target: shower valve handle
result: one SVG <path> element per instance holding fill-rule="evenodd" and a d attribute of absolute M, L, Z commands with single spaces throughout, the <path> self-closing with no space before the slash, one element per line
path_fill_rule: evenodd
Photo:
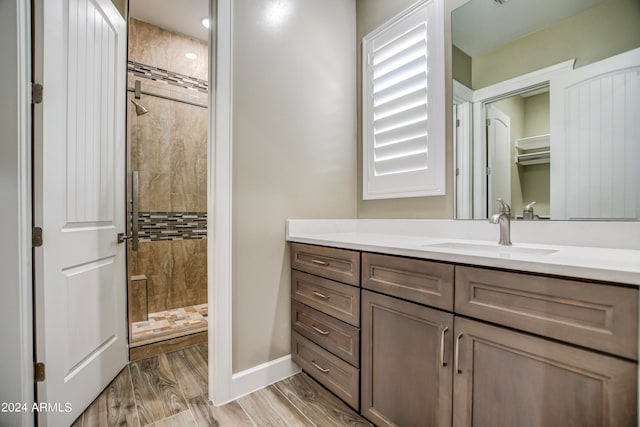
<path fill-rule="evenodd" d="M 128 235 L 130 236 L 125 235 L 125 233 L 118 233 L 117 236 L 117 241 L 119 244 L 123 243 L 127 240 L 133 239 L 131 238 L 134 236 Z"/>

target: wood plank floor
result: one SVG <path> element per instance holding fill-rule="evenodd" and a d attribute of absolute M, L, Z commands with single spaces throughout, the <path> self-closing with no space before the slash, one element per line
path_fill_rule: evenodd
<path fill-rule="evenodd" d="M 280 427 L 297 426 L 335 427 L 344 426 L 372 426 L 369 422 L 361 417 L 345 404 L 305 374 L 299 374 L 253 393 L 221 407 L 214 407 L 207 399 L 207 344 L 200 344 L 188 348 L 131 362 L 72 425 L 74 427 L 133 426 L 172 427 L 193 426 L 197 427 L 210 426 L 251 427 L 276 426 Z"/>

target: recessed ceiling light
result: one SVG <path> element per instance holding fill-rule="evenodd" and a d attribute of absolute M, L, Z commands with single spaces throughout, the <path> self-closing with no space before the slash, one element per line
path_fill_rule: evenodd
<path fill-rule="evenodd" d="M 208 29 L 210 28 L 210 19 L 207 17 L 206 17 L 202 19 L 201 22 L 204 27 Z"/>
<path fill-rule="evenodd" d="M 186 54 L 185 52 L 185 57 L 190 60 L 194 60 L 198 58 L 197 54 L 196 54 L 192 52 L 187 52 Z"/>

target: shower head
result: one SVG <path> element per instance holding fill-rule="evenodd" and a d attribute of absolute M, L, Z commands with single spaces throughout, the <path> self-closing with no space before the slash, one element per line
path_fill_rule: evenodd
<path fill-rule="evenodd" d="M 131 99 L 131 102 L 134 104 L 136 113 L 138 117 L 139 116 L 148 113 L 148 110 L 142 105 L 133 99 Z"/>

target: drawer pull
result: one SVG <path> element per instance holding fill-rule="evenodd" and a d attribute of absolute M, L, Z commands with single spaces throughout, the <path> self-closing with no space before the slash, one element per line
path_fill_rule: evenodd
<path fill-rule="evenodd" d="M 325 331 L 319 328 L 314 325 L 311 325 L 311 328 L 317 332 L 323 335 L 327 335 L 331 332 L 328 331 Z"/>
<path fill-rule="evenodd" d="M 445 361 L 445 334 L 448 330 L 448 327 L 444 327 L 444 328 L 441 333 L 440 352 L 441 366 L 443 367 L 447 366 L 446 362 Z"/>
<path fill-rule="evenodd" d="M 331 369 L 324 368 L 319 365 L 314 361 L 316 360 L 312 360 L 311 363 L 313 366 L 319 370 L 324 373 L 328 373 L 330 370 Z"/>
<path fill-rule="evenodd" d="M 324 266 L 328 266 L 330 264 L 327 262 L 315 259 L 312 259 L 311 262 L 316 264 Z"/>
<path fill-rule="evenodd" d="M 455 361 L 455 365 L 454 369 L 457 374 L 461 374 L 462 372 L 459 367 L 459 354 L 460 348 L 459 350 L 460 344 L 460 340 L 463 335 L 461 332 L 456 338 L 455 355 L 454 354 Z"/>
<path fill-rule="evenodd" d="M 313 294 L 318 297 L 321 298 L 325 299 L 329 299 L 329 296 L 315 291 L 313 291 Z"/>

